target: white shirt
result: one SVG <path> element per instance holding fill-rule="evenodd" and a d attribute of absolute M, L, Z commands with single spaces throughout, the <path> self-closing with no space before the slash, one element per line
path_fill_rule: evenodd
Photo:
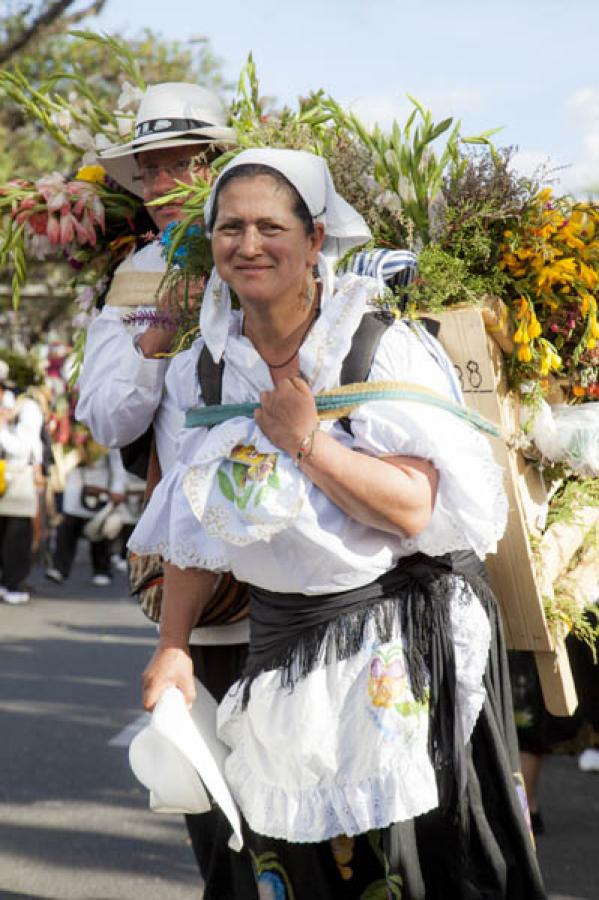
<path fill-rule="evenodd" d="M 362 405 L 351 414 L 353 436 L 347 435 L 337 423 L 321 423 L 336 439 L 373 456 L 410 455 L 432 460 L 440 475 L 432 522 L 414 539 L 378 531 L 349 518 L 293 464 L 291 458 L 269 442 L 252 419 L 236 418 L 210 429 L 194 428 L 181 432 L 178 460 L 157 488 L 129 543 L 137 553 L 158 552 L 180 567 L 196 566 L 219 571 L 230 570 L 238 579 L 273 591 L 321 594 L 365 585 L 393 567 L 400 557 L 419 551 L 434 555 L 472 547 L 481 559 L 495 548 L 505 526 L 507 507 L 502 484 L 502 473 L 493 460 L 487 438 L 444 409 L 417 403 L 381 401 Z M 338 280 L 336 293 L 324 301 L 322 311 L 300 351 L 300 367 L 315 392 L 338 386 L 341 366 L 359 322 L 377 288 L 375 281 L 347 274 Z M 450 387 L 444 372 L 409 325 L 399 322 L 385 332 L 376 351 L 369 381 L 416 381 L 450 399 Z M 241 331 L 241 314 L 232 312 L 225 354 L 223 404 L 256 400 L 262 390 L 273 389 L 268 367 Z M 202 344 L 201 338 L 189 351 L 173 360 L 167 378 L 168 390 L 183 410 L 202 403 L 196 378 L 189 378 Z M 254 447 L 261 458 L 246 461 L 247 473 L 239 468 L 239 447 Z"/>
<path fill-rule="evenodd" d="M 169 359 L 146 359 L 134 343 L 134 337 L 146 329 L 145 325 L 127 326 L 122 318 L 133 311 L 138 313 L 148 307 L 129 308 L 105 306 L 89 326 L 82 370 L 79 382 L 79 398 L 76 409 L 76 418 L 87 425 L 97 442 L 109 448 L 123 447 L 135 440 L 153 424 L 157 452 L 162 473 L 166 473 L 175 462 L 177 437 L 183 424 L 184 417 L 173 396 L 165 387 L 165 377 L 169 367 Z M 248 642 L 248 622 L 243 621 L 233 625 L 194 629 L 189 643 L 208 644 L 235 644 Z M 119 271 L 163 272 L 166 268 L 160 244 L 156 241 L 128 257 L 119 267 Z M 181 377 L 194 379 L 193 359 L 186 354 L 187 369 Z"/>
<path fill-rule="evenodd" d="M 26 396 L 16 400 L 15 404 L 18 410 L 13 420 L 0 428 L 0 449 L 10 465 L 15 468 L 31 464 L 41 464 L 43 453 L 41 434 L 43 422 L 43 414 L 38 404 L 32 399 Z"/>
<path fill-rule="evenodd" d="M 173 463 L 176 436 L 182 424 L 182 415 L 164 390 L 164 381 L 169 362 L 165 359 L 147 359 L 135 348 L 134 337 L 145 330 L 145 325 L 124 325 L 123 318 L 128 314 L 141 311 L 149 307 L 130 308 L 105 306 L 89 326 L 83 365 L 79 382 L 79 398 L 75 416 L 87 425 L 97 441 L 104 446 L 117 448 L 125 446 L 139 437 L 153 424 L 156 438 L 157 451 L 163 474 Z M 158 242 L 154 242 L 131 256 L 121 264 L 118 271 L 165 272 L 165 262 Z M 150 307 L 152 298 L 148 298 Z"/>

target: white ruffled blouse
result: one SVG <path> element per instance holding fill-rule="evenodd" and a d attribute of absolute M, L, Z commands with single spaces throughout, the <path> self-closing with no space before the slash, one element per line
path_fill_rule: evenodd
<path fill-rule="evenodd" d="M 378 531 L 349 518 L 296 467 L 290 457 L 269 442 L 252 419 L 238 417 L 213 428 L 189 428 L 180 433 L 177 460 L 157 488 L 129 544 L 136 553 L 158 552 L 179 567 L 202 567 L 218 571 L 231 570 L 238 579 L 274 591 L 320 594 L 362 586 L 392 568 L 399 558 L 420 551 L 433 555 L 472 547 L 480 558 L 494 551 L 505 526 L 506 504 L 500 468 L 494 463 L 487 438 L 444 409 L 411 402 L 374 402 L 363 405 L 351 413 L 351 437 L 335 421 L 320 424 L 341 442 L 373 456 L 410 455 L 432 460 L 440 475 L 434 512 L 430 523 L 415 539 Z M 338 279 L 336 292 L 328 299 L 299 353 L 300 367 L 315 393 L 338 386 L 341 367 L 355 331 L 377 290 L 375 281 L 349 274 Z M 416 381 L 451 399 L 451 391 L 445 374 L 412 328 L 400 321 L 386 330 L 376 352 L 369 380 Z M 242 332 L 242 314 L 233 311 L 224 357 L 222 403 L 257 401 L 260 392 L 273 387 L 268 367 Z M 168 391 L 183 410 L 202 404 L 194 368 L 203 343 L 200 338 L 191 349 L 175 358 L 167 373 Z"/>
<path fill-rule="evenodd" d="M 281 451 L 265 437 L 252 419 L 236 418 L 210 429 L 190 428 L 180 434 L 177 462 L 159 484 L 129 543 L 136 553 L 158 552 L 178 566 L 232 571 L 238 579 L 276 592 L 328 593 L 366 585 L 393 567 L 399 558 L 421 551 L 434 556 L 471 547 L 482 558 L 494 549 L 504 530 L 507 510 L 501 475 L 485 436 L 444 409 L 411 402 L 379 401 L 364 404 L 351 413 L 351 436 L 334 421 L 320 424 L 339 441 L 372 456 L 409 455 L 431 460 L 440 474 L 432 521 L 415 539 L 374 530 L 348 517 Z M 226 764 L 227 779 L 247 821 L 255 831 L 291 841 L 320 841 L 341 833 L 355 834 L 418 815 L 438 805 L 435 777 L 427 752 L 428 709 L 414 701 L 406 671 L 399 623 L 392 640 L 382 645 L 369 630 L 359 653 L 347 660 L 324 663 L 296 684 L 292 693 L 281 687 L 278 672 L 266 672 L 253 682 L 248 708 L 242 711 L 239 691 L 234 685 L 219 709 L 219 733 L 232 749 Z M 299 352 L 300 367 L 315 393 L 338 386 L 341 368 L 355 330 L 379 290 L 374 280 L 347 274 L 336 280 L 334 293 L 325 288 L 321 312 Z M 459 710 L 468 740 L 485 697 L 482 682 L 490 639 L 488 623 L 479 602 L 460 578 L 456 578 L 451 603 Z M 413 381 L 454 399 L 448 377 L 414 327 L 399 321 L 389 327 L 380 340 L 369 377 L 373 381 Z M 273 386 L 268 367 L 242 332 L 242 314 L 232 311 L 224 354 L 222 403 L 254 401 Z M 168 366 L 168 387 L 183 410 L 202 403 L 195 370 L 202 339 Z"/>

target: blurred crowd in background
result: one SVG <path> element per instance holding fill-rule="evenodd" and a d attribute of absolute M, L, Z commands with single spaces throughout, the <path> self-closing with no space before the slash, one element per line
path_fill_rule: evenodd
<path fill-rule="evenodd" d="M 126 571 L 126 541 L 141 512 L 145 483 L 124 470 L 119 451 L 106 449 L 95 442 L 86 427 L 75 421 L 76 389 L 70 389 L 71 348 L 51 334 L 45 347 L 23 356 L 0 349 L 0 600 L 12 604 L 27 603 L 31 597 L 29 578 L 33 565 L 41 566 L 47 578 L 59 584 L 68 579 L 80 539 L 89 544 L 89 577 L 99 587 L 110 585 L 115 570 Z"/>

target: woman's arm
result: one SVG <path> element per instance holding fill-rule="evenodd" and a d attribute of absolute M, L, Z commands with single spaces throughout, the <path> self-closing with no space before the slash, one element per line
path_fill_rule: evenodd
<path fill-rule="evenodd" d="M 188 704 L 192 703 L 195 697 L 195 689 L 193 679 L 193 667 L 188 647 L 190 632 L 196 624 L 206 604 L 211 597 L 218 577 L 215 573 L 199 569 L 181 569 L 165 561 L 164 568 L 164 582 L 159 641 L 151 660 L 142 675 L 143 693 L 143 707 L 151 711 L 166 688 L 174 686 L 181 690 Z"/>
<path fill-rule="evenodd" d="M 316 431 L 317 421 L 314 399 L 309 387 L 301 377 L 282 380 L 274 390 L 261 394 L 261 409 L 255 412 L 256 422 L 272 442 L 295 458 L 304 438 L 312 434 L 311 446 L 300 463 L 303 471 L 327 496 L 349 516 L 369 526 L 380 530 L 414 536 L 424 529 L 432 516 L 438 477 L 436 469 L 426 460 L 403 456 L 377 459 L 344 447 L 328 434 Z"/>

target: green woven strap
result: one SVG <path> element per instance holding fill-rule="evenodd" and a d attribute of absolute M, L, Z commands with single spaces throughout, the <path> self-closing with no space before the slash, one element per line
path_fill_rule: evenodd
<path fill-rule="evenodd" d="M 344 386 L 314 396 L 319 420 L 336 419 L 346 416 L 354 409 L 362 404 L 375 401 L 402 401 L 422 403 L 445 410 L 478 430 L 495 437 L 501 437 L 501 431 L 492 423 L 475 411 L 463 407 L 441 395 L 422 386 L 408 382 L 366 382 Z M 261 405 L 255 401 L 243 403 L 194 407 L 186 412 L 185 428 L 213 426 L 237 417 L 253 417 L 254 412 Z"/>

